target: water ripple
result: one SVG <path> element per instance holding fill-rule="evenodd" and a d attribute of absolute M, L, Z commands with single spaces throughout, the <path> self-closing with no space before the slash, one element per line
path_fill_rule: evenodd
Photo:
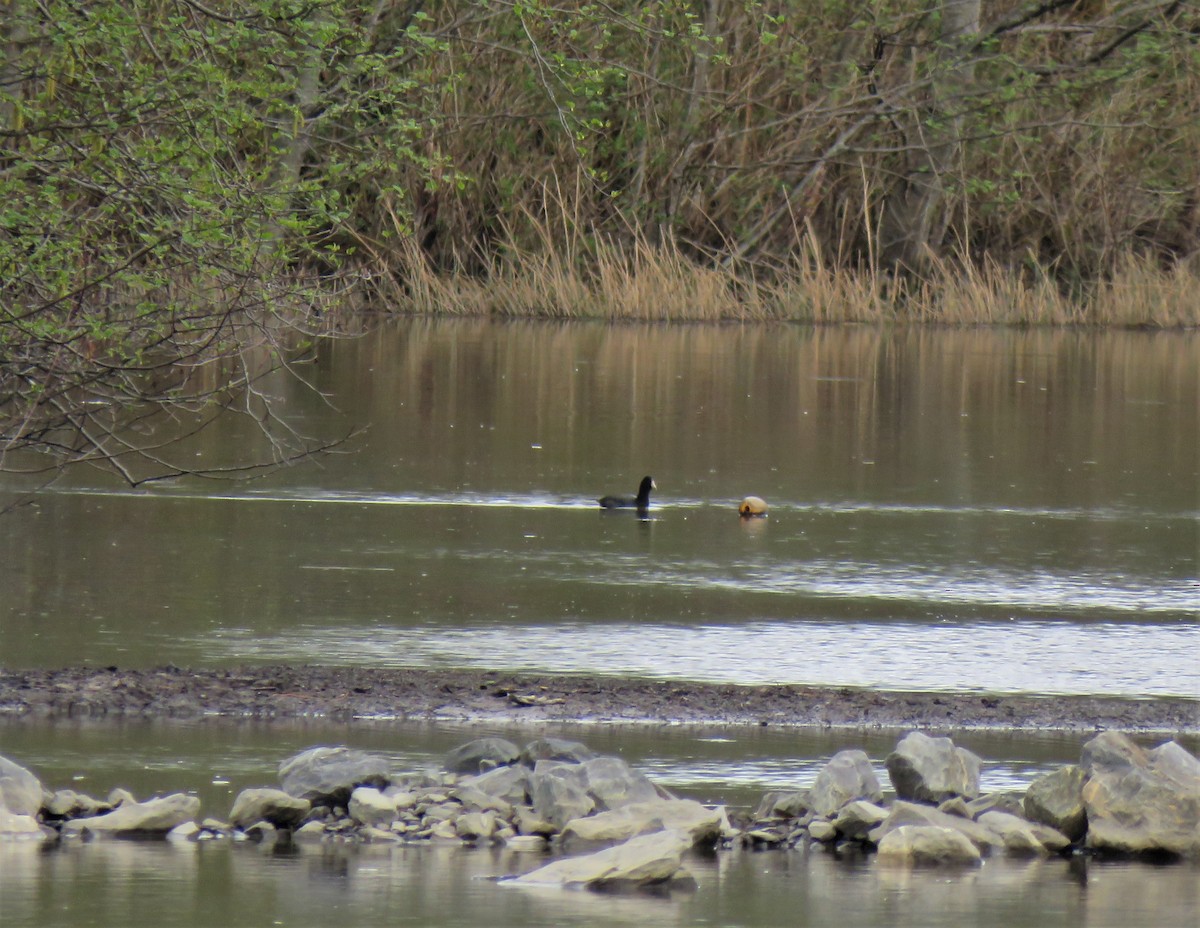
<path fill-rule="evenodd" d="M 194 642 L 210 663 L 237 660 L 312 662 L 336 665 L 410 667 L 468 667 L 501 670 L 621 675 L 748 684 L 778 683 L 858 686 L 902 690 L 1150 696 L 1173 695 L 1200 697 L 1200 628 L 1193 626 L 1146 626 L 1015 621 L 989 624 L 796 622 L 723 625 L 561 623 L 546 625 L 492 625 L 450 628 L 305 626 L 264 637 L 245 630 L 226 630 Z"/>

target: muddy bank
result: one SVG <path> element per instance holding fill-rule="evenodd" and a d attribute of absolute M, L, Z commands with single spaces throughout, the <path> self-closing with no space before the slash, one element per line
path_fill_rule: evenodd
<path fill-rule="evenodd" d="M 209 715 L 265 719 L 305 717 L 409 719 L 413 720 L 704 723 L 822 727 L 1092 731 L 1104 729 L 1187 734 L 1200 733 L 1200 699 L 1170 698 L 1145 699 L 957 693 L 888 692 L 865 689 L 795 686 L 742 686 L 608 677 L 494 673 L 476 671 L 299 667 L 248 667 L 226 670 L 187 670 L 168 666 L 159 669 L 73 668 L 50 670 L 0 670 L 0 714 L 40 716 L 138 717 L 191 717 Z"/>

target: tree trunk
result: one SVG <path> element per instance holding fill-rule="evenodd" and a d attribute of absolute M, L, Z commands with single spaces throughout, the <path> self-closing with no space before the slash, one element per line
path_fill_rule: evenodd
<path fill-rule="evenodd" d="M 961 145 L 960 129 L 961 119 L 954 115 L 955 100 L 961 98 L 973 80 L 974 64 L 960 57 L 967 41 L 979 31 L 980 0 L 942 0 L 942 26 L 932 78 L 925 103 L 911 112 L 903 143 L 908 155 L 908 168 L 886 204 L 880 231 L 880 255 L 884 266 L 899 271 L 918 270 L 937 254 L 946 232 L 949 218 L 945 206 L 945 178 L 957 159 Z"/>

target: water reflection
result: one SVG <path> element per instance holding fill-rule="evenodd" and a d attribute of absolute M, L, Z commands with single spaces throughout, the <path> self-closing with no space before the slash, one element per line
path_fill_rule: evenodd
<path fill-rule="evenodd" d="M 1129 925 L 1188 926 L 1200 902 L 1200 882 L 1194 865 L 1090 864 L 1079 861 L 989 859 L 980 869 L 961 871 L 885 868 L 867 856 L 840 860 L 820 852 L 731 852 L 694 856 L 687 862 L 699 885 L 694 892 L 618 895 L 507 886 L 489 878 L 531 870 L 542 861 L 529 855 L 451 847 L 301 846 L 282 854 L 269 847 L 219 842 L 199 844 L 110 840 L 45 850 L 23 843 L 0 844 L 0 884 L 6 926 L 29 928 L 55 924 L 222 926 L 281 924 L 300 928 L 333 924 L 442 926 L 484 924 L 499 926 L 632 925 L 643 926 L 728 925 L 899 928 L 1016 928 L 1067 924 L 1085 928 L 1125 928 Z"/>
<path fill-rule="evenodd" d="M 716 679 L 1128 694 L 1200 694 L 1196 664 L 1198 583 L 1200 338 L 1191 334 L 622 326 L 414 320 L 323 348 L 310 373 L 325 399 L 284 379 L 271 387 L 299 428 L 316 433 L 370 425 L 355 451 L 242 486 L 185 482 L 130 494 L 80 472 L 0 523 L 0 652 L 17 667 L 75 663 L 222 665 L 235 661 L 412 662 L 711 676 Z M 595 497 L 651 472 L 659 484 L 650 521 L 602 517 Z M 243 422 L 209 429 L 190 446 L 207 467 L 218 466 L 259 439 Z M 734 508 L 750 492 L 770 502 L 771 518 L 744 523 Z"/>

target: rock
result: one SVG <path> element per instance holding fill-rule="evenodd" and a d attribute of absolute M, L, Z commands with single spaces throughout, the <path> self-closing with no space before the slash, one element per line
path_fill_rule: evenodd
<path fill-rule="evenodd" d="M 937 806 L 938 810 L 947 814 L 969 819 L 973 819 L 968 806 L 967 802 L 957 795 L 944 801 Z"/>
<path fill-rule="evenodd" d="M 467 840 L 483 840 L 490 839 L 496 831 L 496 813 L 489 811 L 483 812 L 468 812 L 459 816 L 455 822 L 456 833 L 460 837 Z"/>
<path fill-rule="evenodd" d="M 348 813 L 352 819 L 366 826 L 385 827 L 397 819 L 398 811 L 395 799 L 385 795 L 375 787 L 356 787 L 350 797 L 347 808 Z"/>
<path fill-rule="evenodd" d="M 115 788 L 110 791 L 103 804 L 106 807 L 105 811 L 110 811 L 118 807 L 123 804 L 137 802 L 136 798 L 133 794 L 126 790 L 121 788 Z"/>
<path fill-rule="evenodd" d="M 448 753 L 443 764 L 445 770 L 452 773 L 475 774 L 498 767 L 516 764 L 520 759 L 521 753 L 515 744 L 502 738 L 488 737 L 466 743 Z"/>
<path fill-rule="evenodd" d="M 532 768 L 538 760 L 552 760 L 573 763 L 580 763 L 597 757 L 593 751 L 579 742 L 556 738 L 541 738 L 530 742 L 521 750 L 520 763 Z"/>
<path fill-rule="evenodd" d="M 383 789 L 389 784 L 389 764 L 387 758 L 344 747 L 315 747 L 284 761 L 280 766 L 279 773 L 283 790 L 294 797 L 308 800 L 316 805 L 345 805 L 356 787 L 365 785 Z"/>
<path fill-rule="evenodd" d="M 245 828 L 244 836 L 255 843 L 274 844 L 278 838 L 279 830 L 273 825 L 265 821 L 259 821 Z"/>
<path fill-rule="evenodd" d="M 1014 856 L 1042 856 L 1061 851 L 1070 846 L 1071 842 L 1065 835 L 1046 825 L 1031 822 L 1021 817 L 998 811 L 988 811 L 979 816 L 978 823 L 997 833 L 1001 838 L 1007 853 Z"/>
<path fill-rule="evenodd" d="M 398 812 L 400 812 L 414 808 L 418 801 L 417 794 L 407 790 L 399 788 L 393 785 L 386 788 L 383 792 L 383 796 L 387 798 L 393 805 Z"/>
<path fill-rule="evenodd" d="M 451 841 L 457 842 L 461 841 L 454 822 L 449 820 L 444 820 L 436 823 L 430 830 L 430 838 L 448 842 Z"/>
<path fill-rule="evenodd" d="M 111 811 L 111 807 L 93 798 L 68 789 L 54 791 L 50 799 L 46 801 L 43 807 L 43 812 L 48 818 L 57 819 L 69 819 L 96 815 Z"/>
<path fill-rule="evenodd" d="M 830 843 L 834 841 L 838 838 L 838 832 L 833 823 L 823 820 L 814 820 L 808 826 L 808 832 L 811 839 L 823 843 Z"/>
<path fill-rule="evenodd" d="M 242 790 L 235 799 L 229 817 L 231 825 L 244 829 L 259 822 L 265 821 L 277 828 L 292 829 L 299 826 L 311 810 L 311 804 L 308 800 L 295 797 L 282 790 L 271 788 Z"/>
<path fill-rule="evenodd" d="M 530 779 L 530 794 L 534 810 L 540 818 L 552 824 L 559 831 L 568 821 L 588 815 L 595 809 L 596 803 L 587 793 L 575 771 L 579 765 L 569 765 L 558 762 L 540 761 L 536 766 Z"/>
<path fill-rule="evenodd" d="M 669 831 L 662 831 L 633 838 L 622 844 L 588 855 L 557 860 L 543 867 L 505 882 L 519 884 L 606 887 L 621 885 L 634 887 L 660 884 L 678 880 L 691 880 L 682 863 L 683 854 L 693 843 L 687 835 Z"/>
<path fill-rule="evenodd" d="M 1082 765 L 1086 779 L 1081 794 L 1088 821 L 1087 846 L 1095 850 L 1127 854 L 1164 854 L 1184 856 L 1200 856 L 1200 762 L 1173 741 L 1146 752 L 1124 735 L 1116 732 L 1103 732 L 1083 746 Z"/>
<path fill-rule="evenodd" d="M 306 841 L 323 840 L 326 833 L 325 827 L 321 822 L 311 821 L 304 824 L 293 833 L 293 840 Z"/>
<path fill-rule="evenodd" d="M 978 756 L 963 748 L 956 748 L 949 738 L 932 738 L 919 732 L 912 732 L 901 740 L 884 762 L 899 799 L 936 804 L 955 796 L 972 799 L 978 796 L 981 762 Z"/>
<path fill-rule="evenodd" d="M 903 825 L 889 832 L 880 843 L 878 849 L 878 859 L 882 864 L 919 865 L 974 865 L 980 863 L 981 855 L 975 844 L 961 833 L 953 829 L 927 825 Z"/>
<path fill-rule="evenodd" d="M 168 840 L 194 840 L 200 833 L 200 826 L 194 821 L 187 821 L 180 824 L 168 831 L 166 836 Z"/>
<path fill-rule="evenodd" d="M 513 805 L 504 799 L 499 798 L 479 789 L 472 784 L 467 783 L 450 791 L 450 798 L 456 800 L 468 811 L 482 812 L 489 811 L 497 813 L 503 817 L 508 818 L 512 813 Z"/>
<path fill-rule="evenodd" d="M 866 840 L 871 830 L 875 828 L 887 819 L 888 810 L 880 805 L 862 800 L 856 800 L 845 805 L 839 810 L 837 816 L 832 822 L 832 826 L 839 835 L 850 840 Z"/>
<path fill-rule="evenodd" d="M 543 836 L 529 834 L 531 835 L 517 835 L 509 837 L 505 839 L 505 846 L 513 851 L 522 852 L 540 852 L 546 850 L 548 846 L 548 842 Z"/>
<path fill-rule="evenodd" d="M 811 810 L 811 806 L 808 789 L 794 791 L 769 791 L 760 802 L 753 815 L 754 821 L 760 821 L 772 818 L 801 818 Z"/>
<path fill-rule="evenodd" d="M 401 840 L 401 836 L 391 830 L 368 825 L 364 825 L 359 832 L 359 838 L 366 842 L 377 843 L 395 843 Z"/>
<path fill-rule="evenodd" d="M 513 820 L 520 834 L 526 836 L 548 836 L 553 834 L 558 830 L 551 822 L 539 816 L 535 810 L 528 806 L 517 806 L 514 810 Z"/>
<path fill-rule="evenodd" d="M 462 786 L 479 790 L 514 806 L 529 803 L 530 771 L 522 766 L 504 766 L 462 781 Z"/>
<path fill-rule="evenodd" d="M 821 816 L 831 816 L 847 803 L 859 799 L 877 802 L 882 799 L 882 790 L 866 753 L 861 750 L 845 750 L 837 753 L 822 767 L 808 793 L 809 805 L 813 812 Z"/>
<path fill-rule="evenodd" d="M 633 803 L 588 817 L 571 820 L 562 828 L 563 843 L 582 842 L 622 842 L 638 835 L 666 830 L 671 830 L 689 836 L 693 843 L 714 842 L 721 836 L 731 830 L 723 808 L 710 809 L 693 800 L 681 799 L 657 799 L 647 802 Z"/>
<path fill-rule="evenodd" d="M 657 787 L 643 774 L 630 768 L 626 762 L 617 757 L 597 757 L 573 766 L 580 774 L 585 791 L 592 798 L 599 809 L 609 810 L 633 803 L 651 801 L 661 798 L 673 798 Z"/>
<path fill-rule="evenodd" d="M 896 829 L 908 825 L 921 825 L 957 831 L 973 843 L 980 852 L 985 854 L 1004 847 L 1003 838 L 991 829 L 975 821 L 944 813 L 926 805 L 896 800 L 889 809 L 887 818 L 868 835 L 869 840 L 879 846 L 887 834 Z"/>
<path fill-rule="evenodd" d="M 14 813 L 0 803 L 0 840 L 17 839 L 29 839 L 42 840 L 46 837 L 34 815 Z"/>
<path fill-rule="evenodd" d="M 0 756 L 0 806 L 19 816 L 36 816 L 41 809 L 44 801 L 44 790 L 40 781 L 33 773 L 4 756 Z"/>
<path fill-rule="evenodd" d="M 1008 790 L 989 793 L 981 796 L 965 804 L 969 818 L 976 819 L 985 812 L 992 811 L 998 811 L 1017 816 L 1028 818 L 1024 811 L 1024 794 L 1018 791 Z"/>
<path fill-rule="evenodd" d="M 1083 769 L 1075 765 L 1069 765 L 1038 777 L 1028 786 L 1022 805 L 1023 813 L 1027 819 L 1057 829 L 1073 841 L 1081 841 L 1087 830 L 1087 817 L 1082 798 L 1082 792 L 1085 778 Z"/>
<path fill-rule="evenodd" d="M 428 824 L 444 821 L 452 821 L 458 818 L 463 812 L 462 806 L 457 803 L 448 801 L 426 806 L 423 810 L 418 809 L 424 822 Z"/>
<path fill-rule="evenodd" d="M 179 793 L 142 802 L 126 801 L 112 811 L 102 815 L 75 819 L 66 822 L 63 828 L 63 835 L 75 835 L 85 831 L 96 834 L 165 833 L 188 821 L 194 821 L 200 810 L 200 798 Z"/>

